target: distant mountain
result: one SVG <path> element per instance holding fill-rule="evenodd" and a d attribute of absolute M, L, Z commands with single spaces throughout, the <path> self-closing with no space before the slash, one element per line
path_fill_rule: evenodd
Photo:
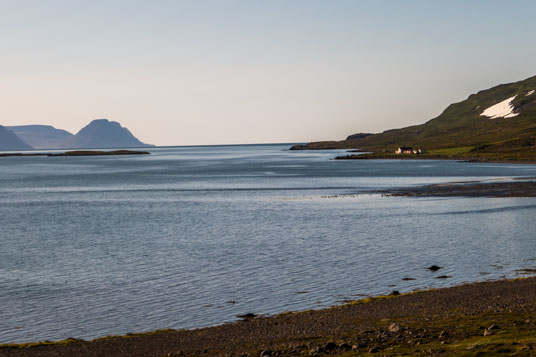
<path fill-rule="evenodd" d="M 399 129 L 388 130 L 382 133 L 371 135 L 358 134 L 349 136 L 345 141 L 315 142 L 304 145 L 296 145 L 293 149 L 354 148 L 375 151 L 392 151 L 401 146 L 411 146 L 428 150 L 433 149 L 456 148 L 474 153 L 519 153 L 536 152 L 536 76 L 518 82 L 500 85 L 471 95 L 465 100 L 448 106 L 439 116 L 423 124 L 411 126 Z"/>
<path fill-rule="evenodd" d="M 52 126 L 46 125 L 24 125 L 22 126 L 7 126 L 6 128 L 14 133 L 26 143 L 36 149 L 40 149 L 63 148 L 65 143 L 74 136 L 74 135 L 65 130 L 57 129 Z"/>
<path fill-rule="evenodd" d="M 24 142 L 12 132 L 0 125 L 0 150 L 4 151 L 19 150 L 30 150 L 33 148 Z"/>
<path fill-rule="evenodd" d="M 108 148 L 131 147 L 142 147 L 153 146 L 141 142 L 126 128 L 122 127 L 118 122 L 110 121 L 106 119 L 98 119 L 91 122 L 83 128 L 75 135 L 63 143 L 63 148 Z"/>

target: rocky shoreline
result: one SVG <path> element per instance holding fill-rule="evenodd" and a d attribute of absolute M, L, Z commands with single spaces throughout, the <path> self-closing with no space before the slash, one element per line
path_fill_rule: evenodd
<path fill-rule="evenodd" d="M 164 330 L 141 334 L 100 338 L 92 341 L 71 339 L 59 342 L 0 346 L 0 356 L 222 356 L 296 356 L 327 355 L 342 356 L 369 355 L 396 356 L 400 355 L 425 356 L 474 355 L 478 354 L 499 355 L 534 355 L 536 346 L 536 277 L 521 279 L 481 282 L 440 289 L 365 299 L 326 309 L 286 313 L 270 317 L 245 316 L 242 321 L 206 328 L 191 330 Z"/>
<path fill-rule="evenodd" d="M 395 197 L 399 196 L 414 197 L 536 197 L 536 181 L 523 181 L 515 180 L 513 181 L 491 182 L 474 181 L 476 182 L 455 182 L 449 183 L 428 185 L 417 187 L 413 187 L 385 190 L 375 192 L 387 196 L 391 196 Z"/>
<path fill-rule="evenodd" d="M 466 162 L 485 163 L 494 163 L 517 164 L 536 164 L 536 160 L 524 158 L 518 159 L 520 158 L 512 159 L 502 158 L 491 156 L 463 156 L 449 155 L 427 154 L 412 155 L 378 154 L 352 154 L 348 155 L 343 155 L 335 157 L 334 160 L 446 160 Z M 350 152 L 361 152 L 358 150 L 351 150 Z"/>

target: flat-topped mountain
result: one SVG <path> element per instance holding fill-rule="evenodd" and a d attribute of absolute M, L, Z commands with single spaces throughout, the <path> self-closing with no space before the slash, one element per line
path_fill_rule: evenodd
<path fill-rule="evenodd" d="M 65 130 L 55 128 L 49 125 L 29 125 L 13 126 L 5 127 L 10 131 L 8 133 L 4 133 L 0 137 L 0 150 L 16 150 L 43 149 L 73 149 L 106 148 L 137 147 L 144 147 L 153 146 L 144 143 L 139 140 L 126 128 L 121 126 L 118 122 L 110 121 L 106 119 L 98 119 L 92 121 L 75 135 Z"/>
<path fill-rule="evenodd" d="M 65 143 L 75 135 L 65 130 L 55 128 L 49 125 L 22 125 L 20 126 L 7 126 L 6 128 L 14 133 L 26 143 L 35 149 L 39 149 L 62 148 Z"/>
<path fill-rule="evenodd" d="M 358 134 L 349 136 L 346 140 L 326 142 L 316 142 L 296 146 L 292 149 L 352 148 L 375 151 L 394 151 L 397 147 L 410 146 L 428 150 L 433 149 L 461 148 L 474 153 L 499 153 L 536 152 L 536 76 L 518 82 L 504 84 L 470 95 L 466 100 L 449 105 L 439 116 L 423 124 L 398 129 L 388 130 L 382 133 L 371 135 Z"/>
<path fill-rule="evenodd" d="M 144 147 L 151 146 L 140 141 L 126 128 L 121 126 L 118 122 L 110 121 L 106 119 L 98 119 L 91 122 L 83 128 L 75 135 L 63 143 L 63 148 L 107 148 L 130 147 Z"/>
<path fill-rule="evenodd" d="M 0 150 L 4 151 L 19 150 L 30 150 L 33 148 L 28 145 L 18 137 L 12 132 L 4 127 L 0 125 Z"/>

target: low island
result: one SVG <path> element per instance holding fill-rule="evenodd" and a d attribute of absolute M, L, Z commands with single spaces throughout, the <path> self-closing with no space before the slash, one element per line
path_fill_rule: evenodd
<path fill-rule="evenodd" d="M 0 153 L 0 157 L 14 157 L 37 156 L 46 156 L 50 157 L 63 156 L 98 156 L 121 155 L 145 155 L 151 153 L 144 151 L 121 150 L 105 151 L 82 150 L 84 151 L 69 151 L 61 153 Z"/>

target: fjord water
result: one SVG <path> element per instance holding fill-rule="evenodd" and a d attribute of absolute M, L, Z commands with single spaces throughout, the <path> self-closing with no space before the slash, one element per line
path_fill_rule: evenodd
<path fill-rule="evenodd" d="M 167 328 L 192 328 L 234 321 L 237 315 L 246 313 L 267 314 L 324 307 L 364 296 L 457 284 L 465 282 L 516 276 L 516 269 L 536 266 L 536 198 L 434 198 L 386 197 L 369 192 L 379 189 L 442 182 L 536 176 L 536 166 L 468 163 L 450 161 L 330 160 L 342 151 L 287 152 L 288 145 L 254 145 L 246 146 L 180 147 L 150 149 L 152 155 L 99 157 L 7 157 L 0 160 L 0 343 L 94 337 Z M 435 274 L 425 268 L 433 263 L 445 267 Z M 435 279 L 439 275 L 449 275 L 450 279 Z"/>

